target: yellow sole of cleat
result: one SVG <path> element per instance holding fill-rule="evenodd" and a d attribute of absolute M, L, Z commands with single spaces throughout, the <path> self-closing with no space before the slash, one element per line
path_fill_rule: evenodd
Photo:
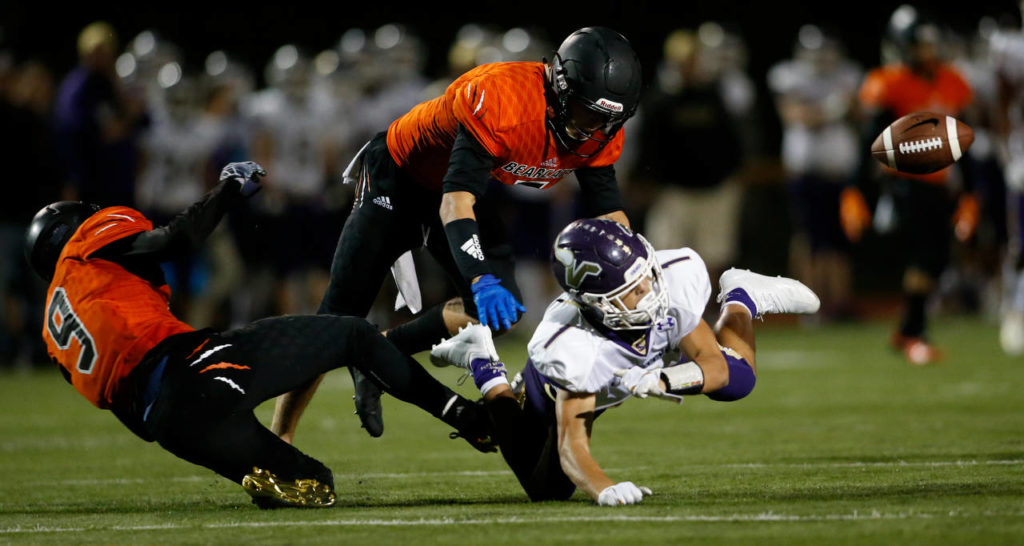
<path fill-rule="evenodd" d="M 277 506 L 305 507 L 316 508 L 333 506 L 337 498 L 331 487 L 314 479 L 282 480 L 267 470 L 254 468 L 252 473 L 244 476 L 241 484 L 247 493 L 254 498 L 267 499 Z"/>

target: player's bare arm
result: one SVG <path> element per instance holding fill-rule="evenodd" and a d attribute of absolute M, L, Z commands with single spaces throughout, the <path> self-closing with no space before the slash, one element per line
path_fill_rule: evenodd
<path fill-rule="evenodd" d="M 613 212 L 597 216 L 598 219 L 606 219 L 614 221 L 626 227 L 631 227 L 628 218 L 623 210 L 618 210 Z"/>
<path fill-rule="evenodd" d="M 700 367 L 704 377 L 703 387 L 700 392 L 705 393 L 716 391 L 728 385 L 729 381 L 729 370 L 720 348 L 715 334 L 707 323 L 701 320 L 696 329 L 691 333 L 683 338 L 680 343 L 680 351 Z"/>
<path fill-rule="evenodd" d="M 596 501 L 603 490 L 615 484 L 604 472 L 590 453 L 590 438 L 595 412 L 596 394 L 576 393 L 560 390 L 556 400 L 556 416 L 558 431 L 558 447 L 562 469 L 573 482 Z"/>

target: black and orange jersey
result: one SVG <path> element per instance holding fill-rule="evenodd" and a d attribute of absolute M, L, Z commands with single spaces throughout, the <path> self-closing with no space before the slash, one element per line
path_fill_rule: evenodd
<path fill-rule="evenodd" d="M 120 383 L 154 346 L 169 336 L 195 330 L 174 317 L 169 310 L 170 289 L 165 283 L 157 286 L 128 271 L 119 264 L 91 256 L 110 243 L 153 228 L 152 223 L 136 210 L 125 207 L 111 207 L 99 211 L 80 225 L 61 253 L 48 291 L 43 336 L 50 355 L 67 373 L 74 388 L 98 408 L 109 408 Z"/>
<path fill-rule="evenodd" d="M 591 157 L 583 158 L 559 146 L 547 125 L 548 111 L 545 96 L 545 66 L 540 62 L 508 62 L 482 65 L 469 71 L 454 81 L 442 96 L 420 104 L 390 125 L 387 134 L 388 149 L 395 162 L 420 184 L 431 189 L 440 190 L 459 125 L 464 126 L 498 163 L 490 174 L 505 185 L 524 184 L 547 189 L 576 169 L 613 165 L 623 148 L 623 131 L 619 131 L 601 151 Z M 590 142 L 578 151 L 582 154 L 593 153 L 585 147 L 597 143 Z"/>
<path fill-rule="evenodd" d="M 893 120 L 917 111 L 931 111 L 957 117 L 973 99 L 972 89 L 963 76 L 954 68 L 948 65 L 941 65 L 934 73 L 932 79 L 924 78 L 904 64 L 882 66 L 873 70 L 867 74 L 859 92 L 860 102 L 866 111 L 881 110 L 889 112 Z M 886 173 L 933 183 L 945 183 L 949 175 L 950 167 L 928 175 L 914 175 L 897 172 L 884 166 Z"/>

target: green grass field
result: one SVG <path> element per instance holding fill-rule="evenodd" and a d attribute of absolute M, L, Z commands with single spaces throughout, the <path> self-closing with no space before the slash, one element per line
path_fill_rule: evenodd
<path fill-rule="evenodd" d="M 845 544 L 1024 544 L 1024 360 L 1005 357 L 998 348 L 997 325 L 971 319 L 942 319 L 933 334 L 947 354 L 945 363 L 925 368 L 910 367 L 886 348 L 889 323 L 804 329 L 768 324 L 758 332 L 760 383 L 748 399 L 727 405 L 698 397 L 678 406 L 655 400 L 636 400 L 599 418 L 592 451 L 613 479 L 634 481 L 656 491 L 643 505 L 611 509 L 594 506 L 580 493 L 569 502 L 530 504 L 499 456 L 478 454 L 462 441 L 447 439 L 448 428 L 415 408 L 385 399 L 385 436 L 373 440 L 362 431 L 352 413 L 350 380 L 344 370 L 327 377 L 299 430 L 297 445 L 327 463 L 335 472 L 340 502 L 333 509 L 259 511 L 239 487 L 134 438 L 110 413 L 95 410 L 54 372 L 0 373 L 0 542 L 65 543 L 512 543 Z M 505 341 L 498 347 L 511 368 L 519 369 L 524 359 L 522 344 Z M 459 374 L 441 369 L 436 374 L 451 385 Z M 265 404 L 259 414 L 268 420 L 272 406 Z M 468 382 L 460 391 L 472 395 Z"/>

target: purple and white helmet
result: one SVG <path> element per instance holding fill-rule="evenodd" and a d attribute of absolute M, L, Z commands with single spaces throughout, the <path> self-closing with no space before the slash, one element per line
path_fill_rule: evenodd
<path fill-rule="evenodd" d="M 615 330 L 648 329 L 665 316 L 668 308 L 668 294 L 661 268 L 656 259 L 654 249 L 645 238 L 615 221 L 602 219 L 582 219 L 569 224 L 556 238 L 552 251 L 552 270 L 561 287 L 579 304 L 588 320 Z M 635 309 L 628 309 L 621 299 L 645 279 L 651 280 L 651 290 L 636 304 Z"/>

